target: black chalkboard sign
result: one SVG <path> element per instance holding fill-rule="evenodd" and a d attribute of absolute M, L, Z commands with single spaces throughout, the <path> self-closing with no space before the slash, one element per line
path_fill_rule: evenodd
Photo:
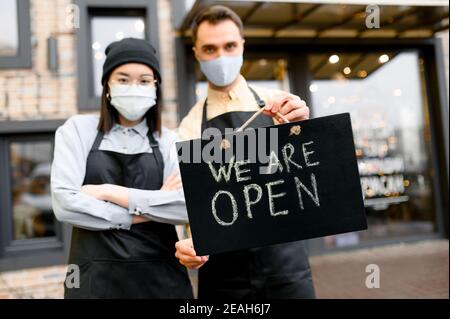
<path fill-rule="evenodd" d="M 195 249 L 198 255 L 203 255 L 243 249 L 367 229 L 362 193 L 349 114 L 345 113 L 326 117 L 227 134 L 211 134 L 211 136 L 177 143 L 180 169 Z"/>

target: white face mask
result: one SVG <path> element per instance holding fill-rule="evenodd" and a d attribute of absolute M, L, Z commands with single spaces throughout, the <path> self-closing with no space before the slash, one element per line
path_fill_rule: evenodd
<path fill-rule="evenodd" d="M 118 112 L 128 120 L 135 121 L 143 117 L 150 108 L 156 104 L 156 86 L 136 85 L 127 85 L 115 84 L 110 86 L 111 104 L 116 108 Z"/>

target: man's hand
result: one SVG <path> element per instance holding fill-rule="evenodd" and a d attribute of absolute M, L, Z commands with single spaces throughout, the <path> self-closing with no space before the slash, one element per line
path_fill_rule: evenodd
<path fill-rule="evenodd" d="M 300 121 L 309 119 L 309 115 L 310 113 L 309 108 L 303 100 L 299 96 L 295 95 L 285 92 L 280 92 L 269 99 L 265 107 L 264 114 L 277 118 L 276 119 L 279 123 L 283 123 L 285 121 L 277 114 L 278 112 L 291 122 Z"/>
<path fill-rule="evenodd" d="M 165 190 L 167 191 L 180 189 L 182 186 L 182 184 L 180 176 L 179 171 L 175 171 L 171 174 L 170 174 L 164 182 L 161 188 L 161 190 Z"/>
<path fill-rule="evenodd" d="M 175 255 L 179 260 L 180 263 L 186 267 L 193 269 L 198 269 L 205 264 L 208 260 L 210 256 L 197 256 L 195 251 L 193 247 L 192 238 L 187 239 L 178 241 L 175 245 L 176 249 Z"/>

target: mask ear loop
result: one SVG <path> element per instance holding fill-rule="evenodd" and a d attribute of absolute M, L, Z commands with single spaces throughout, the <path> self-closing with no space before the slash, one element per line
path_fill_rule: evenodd
<path fill-rule="evenodd" d="M 109 92 L 107 92 L 106 95 L 107 100 L 110 101 L 111 101 L 111 97 Z M 109 89 L 110 89 L 110 86 L 108 82 L 107 84 Z"/>

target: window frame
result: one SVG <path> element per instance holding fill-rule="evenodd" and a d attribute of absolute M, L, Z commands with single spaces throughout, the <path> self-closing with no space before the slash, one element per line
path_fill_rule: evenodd
<path fill-rule="evenodd" d="M 54 134 L 57 128 L 65 122 L 62 120 L 47 120 L 43 121 L 18 121 L 0 122 L 0 200 L 1 204 L 0 209 L 0 271 L 13 269 L 44 266 L 65 263 L 70 241 L 70 227 L 61 223 L 57 222 L 55 236 L 51 237 L 23 239 L 14 240 L 12 231 L 13 227 L 13 211 L 11 197 L 11 192 L 10 147 L 10 142 L 45 141 L 49 141 L 54 144 Z"/>
<path fill-rule="evenodd" d="M 18 51 L 16 55 L 12 56 L 0 56 L 0 70 L 3 69 L 32 68 L 32 55 L 31 38 L 30 15 L 30 0 L 16 0 L 17 8 L 17 17 L 18 39 Z"/>
<path fill-rule="evenodd" d="M 100 0 L 75 0 L 74 3 L 78 6 L 80 14 L 80 24 L 81 28 L 76 29 L 77 49 L 78 93 L 78 110 L 85 111 L 99 110 L 100 104 L 100 98 L 95 96 L 95 92 L 93 82 L 93 71 L 91 54 L 91 19 L 92 15 L 90 11 L 94 10 L 98 12 L 104 11 L 106 12 L 119 9 L 126 11 L 143 10 L 146 24 L 145 27 L 145 39 L 149 41 L 156 48 L 158 60 L 159 58 L 159 34 L 157 9 L 157 5 L 156 1 L 139 0 L 124 1 L 120 0 L 111 0 L 107 2 Z"/>

